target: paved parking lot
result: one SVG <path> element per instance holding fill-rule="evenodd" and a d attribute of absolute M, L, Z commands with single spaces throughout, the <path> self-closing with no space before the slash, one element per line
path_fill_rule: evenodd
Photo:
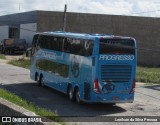
<path fill-rule="evenodd" d="M 41 107 L 43 107 L 53 111 L 57 113 L 58 115 L 63 116 L 88 116 L 88 117 L 92 116 L 93 118 L 99 116 L 160 116 L 160 85 L 152 86 L 144 86 L 140 84 L 136 87 L 136 90 L 135 99 L 134 103 L 117 104 L 114 106 L 109 106 L 105 104 L 94 104 L 92 105 L 88 104 L 82 105 L 78 105 L 75 103 L 68 100 L 67 96 L 61 93 L 49 88 L 42 88 L 37 85 L 34 81 L 30 80 L 29 75 L 29 70 L 22 68 L 6 64 L 5 63 L 1 61 L 0 66 L 0 88 L 4 88 L 35 104 Z M 105 124 L 109 124 L 106 122 L 92 122 L 92 124 L 98 125 Z M 85 121 L 78 124 L 88 124 L 86 118 Z M 151 123 L 141 123 L 147 125 Z M 118 122 L 113 124 L 122 124 Z M 131 124 L 129 123 L 125 123 L 126 125 Z M 137 125 L 139 124 L 137 123 L 133 123 Z M 157 123 L 153 123 L 157 125 L 159 124 Z"/>

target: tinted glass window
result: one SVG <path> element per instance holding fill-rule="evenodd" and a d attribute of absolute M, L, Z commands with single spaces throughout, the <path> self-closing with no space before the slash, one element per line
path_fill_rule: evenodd
<path fill-rule="evenodd" d="M 86 56 L 90 56 L 92 55 L 93 47 L 93 41 L 91 40 L 75 39 L 71 38 L 67 38 L 52 36 L 44 35 L 40 35 L 37 46 L 37 49 L 41 48 L 46 49 L 54 50 L 58 51 L 62 51 L 62 45 L 63 47 L 63 52 L 69 53 L 77 55 Z"/>
<path fill-rule="evenodd" d="M 73 54 L 78 55 L 82 55 L 83 57 L 84 53 L 84 49 L 85 51 L 84 46 L 85 41 L 84 40 L 74 39 L 73 38 L 71 45 L 71 49 L 72 47 L 71 52 Z"/>
<path fill-rule="evenodd" d="M 72 39 L 70 38 L 65 38 L 63 47 L 63 51 L 67 53 L 71 53 L 72 47 L 71 49 Z"/>
<path fill-rule="evenodd" d="M 46 40 L 46 36 L 42 35 L 40 35 L 37 46 L 37 49 L 42 48 L 46 48 L 46 43 L 47 45 Z"/>
<path fill-rule="evenodd" d="M 100 48 L 99 53 L 102 54 L 134 54 L 135 50 L 134 45 L 134 41 L 130 39 L 101 39 L 100 42 Z"/>
<path fill-rule="evenodd" d="M 85 44 L 84 48 L 85 50 L 85 54 L 83 55 L 87 56 L 91 56 L 93 51 L 93 47 L 94 45 L 92 40 L 85 40 Z"/>
<path fill-rule="evenodd" d="M 47 49 L 49 49 L 58 51 L 62 51 L 63 39 L 62 37 L 48 36 L 47 37 L 47 41 L 49 44 L 48 43 Z"/>
<path fill-rule="evenodd" d="M 47 72 L 54 73 L 57 75 L 67 78 L 65 77 L 68 77 L 69 71 L 69 66 L 64 64 L 62 64 L 48 60 L 38 60 L 36 63 L 36 67 Z"/>
<path fill-rule="evenodd" d="M 58 37 L 45 35 L 41 35 L 39 39 L 39 42 L 37 48 L 41 48 L 53 50 L 60 51 L 62 51 L 63 39 L 62 37 Z"/>
<path fill-rule="evenodd" d="M 78 39 L 66 38 L 64 42 L 64 52 L 65 52 L 77 55 L 86 56 L 90 56 L 92 55 L 93 47 L 93 41 L 89 40 Z"/>

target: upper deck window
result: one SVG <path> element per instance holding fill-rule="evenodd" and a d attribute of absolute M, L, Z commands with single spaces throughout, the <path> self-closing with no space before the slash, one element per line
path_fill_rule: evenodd
<path fill-rule="evenodd" d="M 76 38 L 69 38 L 68 36 L 68 38 L 56 36 L 50 35 L 40 35 L 38 40 L 37 49 L 46 49 L 53 50 L 57 51 L 64 52 L 77 55 L 86 56 L 91 56 L 93 51 L 93 40 L 80 39 Z"/>
<path fill-rule="evenodd" d="M 62 47 L 63 41 L 64 38 L 60 37 L 45 35 L 40 35 L 38 44 L 38 48 L 49 49 L 51 50 L 62 51 Z"/>
<path fill-rule="evenodd" d="M 86 56 L 90 56 L 92 55 L 93 47 L 93 41 L 91 40 L 75 39 L 71 38 L 66 38 L 64 42 L 64 44 L 63 51 L 69 53 L 77 55 Z"/>

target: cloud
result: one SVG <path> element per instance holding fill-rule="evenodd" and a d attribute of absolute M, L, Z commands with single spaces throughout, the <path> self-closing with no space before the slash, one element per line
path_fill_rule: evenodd
<path fill-rule="evenodd" d="M 5 2 L 0 2 L 0 9 L 1 15 L 3 14 L 7 14 L 21 12 L 36 10 L 40 10 L 59 11 L 63 11 L 64 9 L 64 5 L 67 4 L 67 11 L 70 12 L 75 12 L 90 13 L 107 14 L 122 15 L 126 15 L 145 16 L 160 17 L 160 4 L 159 0 L 151 0 L 153 1 L 147 0 L 101 0 L 33 0 L 35 1 L 31 0 L 5 0 Z"/>

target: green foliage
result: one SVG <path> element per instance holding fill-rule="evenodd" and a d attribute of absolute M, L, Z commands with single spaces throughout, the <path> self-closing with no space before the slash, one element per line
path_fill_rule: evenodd
<path fill-rule="evenodd" d="M 0 59 L 6 59 L 6 57 L 4 55 L 0 54 Z"/>
<path fill-rule="evenodd" d="M 58 115 L 53 112 L 37 106 L 30 102 L 25 100 L 14 94 L 6 90 L 0 88 L 0 97 L 9 101 L 17 105 L 22 107 L 35 113 L 38 115 L 43 116 L 51 116 L 46 118 L 48 118 L 56 122 L 58 122 L 63 125 L 65 125 L 65 123 L 59 121 L 63 121 L 58 117 Z"/>
<path fill-rule="evenodd" d="M 155 83 L 160 84 L 160 68 L 153 68 L 141 67 L 137 67 L 137 78 L 136 78 L 138 82 L 151 83 Z"/>
<path fill-rule="evenodd" d="M 8 63 L 10 64 L 21 67 L 25 68 L 30 69 L 30 64 L 31 66 L 30 61 L 30 59 L 21 58 L 17 60 L 12 60 Z"/>

